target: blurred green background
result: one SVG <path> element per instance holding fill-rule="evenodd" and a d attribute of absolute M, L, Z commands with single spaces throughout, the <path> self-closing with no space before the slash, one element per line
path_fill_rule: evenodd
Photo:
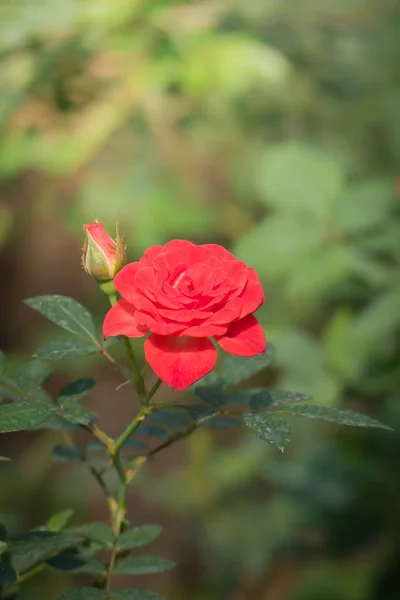
<path fill-rule="evenodd" d="M 311 393 L 318 404 L 353 408 L 381 419 L 397 431 L 358 431 L 293 420 L 293 441 L 284 455 L 243 431 L 216 432 L 205 429 L 156 459 L 133 490 L 129 508 L 134 522 L 161 522 L 166 530 L 154 549 L 180 565 L 170 573 L 142 581 L 173 600 L 399 600 L 400 591 L 400 192 L 397 178 L 400 156 L 400 10 L 396 0 L 0 0 L 0 192 L 1 348 L 9 354 L 12 371 L 54 332 L 21 302 L 27 297 L 48 293 L 72 295 L 96 312 L 99 324 L 108 305 L 80 268 L 81 225 L 96 218 L 113 230 L 117 216 L 134 261 L 147 246 L 181 237 L 199 243 L 220 242 L 259 271 L 268 299 L 258 315 L 277 350 L 275 365 L 263 379 L 286 389 Z M 50 455 L 58 433 L 0 435 L 0 454 L 13 457 L 13 464 L 0 463 L 0 518 L 13 534 L 46 521 L 55 511 L 73 506 L 79 519 L 104 520 L 108 515 L 99 491 L 84 470 L 51 464 Z M 74 375 L 94 370 L 102 385 L 92 401 L 108 431 L 118 432 L 133 412 L 132 397 L 125 388 L 116 394 L 117 376 L 102 363 L 65 363 L 49 388 L 59 386 Z M 20 597 L 26 600 L 55 600 L 69 581 L 48 573 L 31 582 Z M 165 399 L 172 397 L 172 390 L 162 389 Z"/>

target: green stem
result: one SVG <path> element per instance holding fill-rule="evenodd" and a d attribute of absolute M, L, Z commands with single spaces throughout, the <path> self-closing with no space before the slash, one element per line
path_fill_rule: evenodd
<path fill-rule="evenodd" d="M 126 351 L 134 372 L 136 388 L 139 395 L 142 396 L 146 394 L 146 390 L 143 377 L 132 348 L 131 342 L 128 337 L 124 336 L 123 339 Z"/>

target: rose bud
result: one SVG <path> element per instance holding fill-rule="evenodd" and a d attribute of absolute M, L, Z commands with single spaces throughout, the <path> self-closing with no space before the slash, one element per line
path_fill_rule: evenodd
<path fill-rule="evenodd" d="M 84 270 L 99 283 L 105 283 L 113 280 L 115 276 L 122 268 L 126 263 L 126 253 L 125 246 L 117 228 L 116 240 L 112 239 L 100 222 L 94 222 L 90 225 L 84 225 L 83 228 L 86 233 L 86 238 L 83 250 L 82 262 Z"/>

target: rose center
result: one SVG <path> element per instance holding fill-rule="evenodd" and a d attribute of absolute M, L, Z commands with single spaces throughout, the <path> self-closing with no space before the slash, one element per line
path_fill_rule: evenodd
<path fill-rule="evenodd" d="M 186 272 L 185 270 L 180 271 L 175 277 L 172 278 L 170 282 L 171 286 L 175 289 L 177 289 L 184 276 Z"/>

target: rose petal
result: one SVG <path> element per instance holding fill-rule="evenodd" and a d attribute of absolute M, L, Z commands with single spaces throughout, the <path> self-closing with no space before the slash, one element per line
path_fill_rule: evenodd
<path fill-rule="evenodd" d="M 122 268 L 120 272 L 116 275 L 114 279 L 114 283 L 118 291 L 124 299 L 133 304 L 134 302 L 134 288 L 135 290 L 134 281 L 137 273 L 140 268 L 140 262 L 134 262 L 128 264 Z"/>
<path fill-rule="evenodd" d="M 244 318 L 231 324 L 226 334 L 222 336 L 215 336 L 215 338 L 223 349 L 229 353 L 238 356 L 249 357 L 264 353 L 267 345 L 264 330 L 253 315 L 249 315 Z"/>
<path fill-rule="evenodd" d="M 145 341 L 144 347 L 146 360 L 160 379 L 176 390 L 181 390 L 185 389 L 203 377 L 213 369 L 216 363 L 217 357 L 217 353 L 215 348 L 209 339 L 205 338 L 199 338 L 164 336 L 153 334 Z"/>
<path fill-rule="evenodd" d="M 251 268 L 248 268 L 248 281 L 240 297 L 242 299 L 243 305 L 242 311 L 240 316 L 242 318 L 256 311 L 265 301 L 265 297 L 262 285 L 255 270 Z"/>
<path fill-rule="evenodd" d="M 121 300 L 116 303 L 106 315 L 103 325 L 103 333 L 104 337 L 123 335 L 130 337 L 143 337 L 148 331 L 148 329 L 138 324 L 135 315 L 135 308 L 125 300 Z"/>

